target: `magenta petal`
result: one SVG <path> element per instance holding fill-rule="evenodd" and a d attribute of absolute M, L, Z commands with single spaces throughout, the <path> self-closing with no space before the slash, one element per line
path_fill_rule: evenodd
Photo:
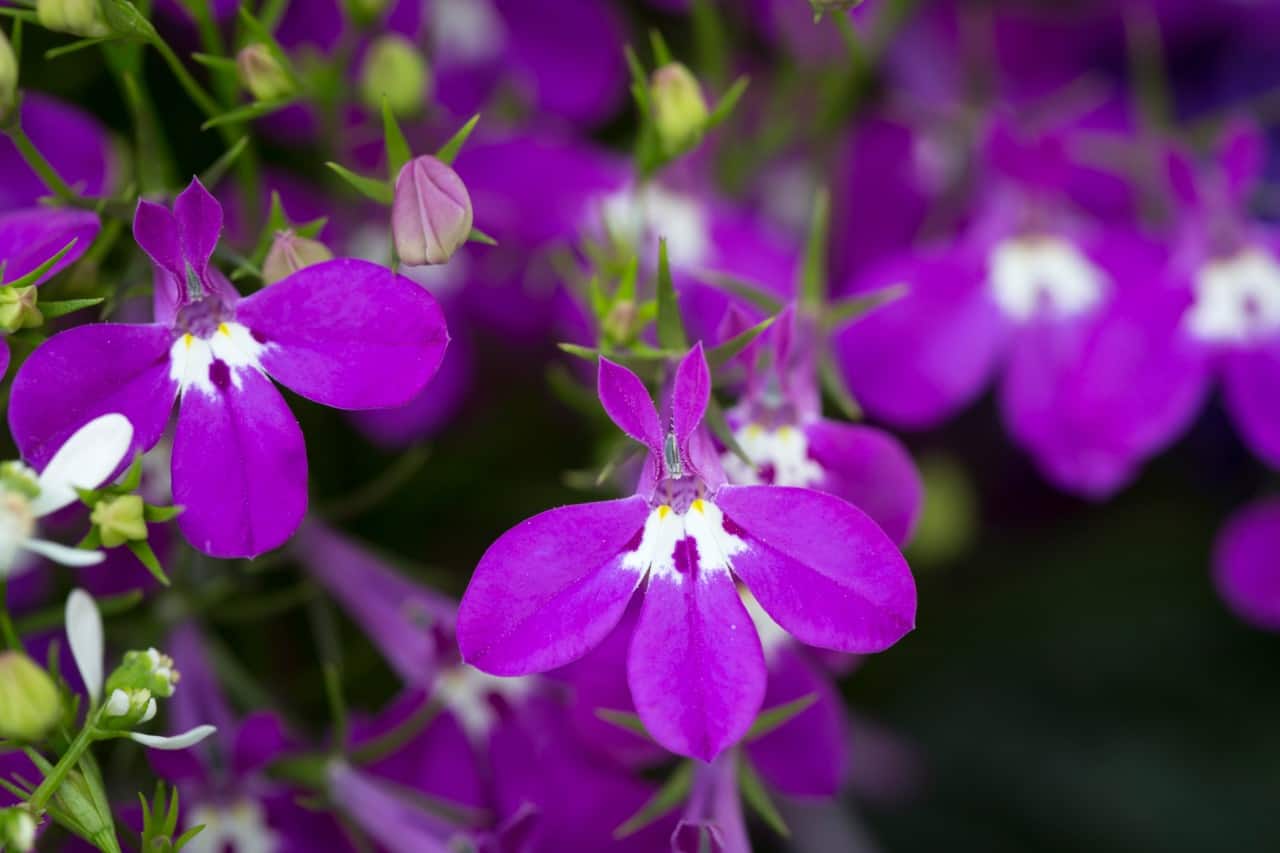
<path fill-rule="evenodd" d="M 297 393 L 323 405 L 346 409 L 384 408 L 403 405 L 412 400 L 439 368 L 448 340 L 443 314 L 432 296 L 415 283 L 376 264 L 354 259 L 337 259 L 306 268 L 238 303 L 235 317 L 266 345 L 261 365 L 273 378 Z"/>
<path fill-rule="evenodd" d="M 117 412 L 129 418 L 134 430 L 132 452 L 146 451 L 159 440 L 168 422 L 178 388 L 170 378 L 168 353 L 174 334 L 165 327 L 150 325 L 95 324 L 72 328 L 49 339 L 30 356 L 14 377 L 9 414 L 10 429 L 25 460 L 40 468 L 76 429 L 99 415 Z"/>
<path fill-rule="evenodd" d="M 1272 499 L 1251 506 L 1236 514 L 1220 533 L 1214 548 L 1213 570 L 1215 583 L 1221 596 L 1241 618 L 1262 629 L 1280 632 L 1280 560 L 1280 500 Z"/>
<path fill-rule="evenodd" d="M 652 738 L 670 751 L 708 761 L 744 737 L 760 708 L 766 688 L 766 672 L 760 639 L 728 571 L 701 571 L 695 549 L 686 559 L 688 571 L 651 575 L 628 659 L 628 679 L 637 711 Z M 677 543 L 677 549 L 692 548 L 692 538 Z"/>
<path fill-rule="evenodd" d="M 242 778 L 263 769 L 286 751 L 290 744 L 281 718 L 271 711 L 256 711 L 244 719 L 235 733 L 232 748 L 232 771 Z"/>
<path fill-rule="evenodd" d="M 221 235 L 223 220 L 222 207 L 197 178 L 193 178 L 187 188 L 175 198 L 174 215 L 178 224 L 183 254 L 187 262 L 193 266 L 199 278 L 203 281 L 207 273 L 209 261 Z"/>
<path fill-rule="evenodd" d="M 689 458 L 689 442 L 702 421 L 709 401 L 711 384 L 709 369 L 700 340 L 682 360 L 677 368 L 672 395 L 672 422 L 677 442 L 687 459 Z"/>
<path fill-rule="evenodd" d="M 11 282 L 27 274 L 46 262 L 73 240 L 76 244 L 35 283 L 42 283 L 74 262 L 88 250 L 99 230 L 98 216 L 90 211 L 63 209 L 33 208 L 0 215 L 0 259 L 4 265 L 3 279 Z"/>
<path fill-rule="evenodd" d="M 832 797 L 838 793 L 849 769 L 848 724 L 842 701 L 827 675 L 795 644 L 783 644 L 773 651 L 769 665 L 768 689 L 764 702 L 764 709 L 774 708 L 812 695 L 817 700 L 794 718 L 746 747 L 752 763 L 768 783 L 783 794 L 798 797 Z"/>
<path fill-rule="evenodd" d="M 733 571 L 743 580 L 767 613 L 792 635 L 808 645 L 854 653 L 880 652 L 914 628 L 916 605 L 915 584 L 904 557 L 890 539 L 865 513 L 838 497 L 807 489 L 770 486 L 725 486 L 714 501 L 724 513 L 726 530 L 746 541 L 746 549 L 732 556 Z"/>
<path fill-rule="evenodd" d="M 177 522 L 184 536 L 196 548 L 214 557 L 252 557 L 283 544 L 299 526 L 307 505 L 307 458 L 300 428 L 281 395 L 264 375 L 253 369 L 241 369 L 235 376 L 214 382 L 209 394 L 194 385 L 183 394 L 173 446 L 172 473 L 174 503 L 185 507 Z"/>
<path fill-rule="evenodd" d="M 1223 384 L 1226 403 L 1242 439 L 1254 454 L 1274 468 L 1280 468 L 1280 341 L 1273 341 L 1269 347 L 1235 351 L 1226 357 L 1223 375 Z"/>
<path fill-rule="evenodd" d="M 649 509 L 646 501 L 637 496 L 626 499 L 569 506 L 546 511 L 512 528 L 489 547 L 473 574 L 458 613 L 457 636 L 462 655 L 469 664 L 496 675 L 519 675 L 549 670 L 576 660 L 601 642 L 620 619 L 647 566 L 624 565 L 624 558 L 637 548 Z"/>
<path fill-rule="evenodd" d="M 625 434 L 645 445 L 655 452 L 661 452 L 663 435 L 657 411 L 648 390 L 636 374 L 602 356 L 599 361 L 598 378 L 598 396 L 608 416 Z"/>
<path fill-rule="evenodd" d="M 140 199 L 136 208 L 133 223 L 133 232 L 135 240 L 156 265 L 182 280 L 184 276 L 183 250 L 178 222 L 171 211 L 163 205 Z"/>
<path fill-rule="evenodd" d="M 820 487 L 856 506 L 868 515 L 900 546 L 910 538 L 923 499 L 923 481 L 909 453 L 895 437 L 880 429 L 819 419 L 805 427 L 809 455 L 825 470 Z"/>
<path fill-rule="evenodd" d="M 1221 165 L 1226 182 L 1226 188 L 1232 200 L 1242 205 L 1247 201 L 1247 197 L 1262 175 L 1267 160 L 1267 138 L 1261 127 L 1250 121 L 1233 120 L 1225 130 L 1217 146 L 1217 159 Z"/>

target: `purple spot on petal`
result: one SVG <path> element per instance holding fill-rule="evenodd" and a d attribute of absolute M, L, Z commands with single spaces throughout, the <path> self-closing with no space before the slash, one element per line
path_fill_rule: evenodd
<path fill-rule="evenodd" d="M 249 329 L 250 333 L 253 339 L 260 344 L 266 345 L 268 342 L 267 336 L 261 331 L 254 329 Z"/>
<path fill-rule="evenodd" d="M 643 538 L 644 528 L 640 528 L 636 532 L 623 548 L 623 553 L 631 553 L 639 550 Z"/>
<path fill-rule="evenodd" d="M 209 369 L 209 377 L 211 382 L 219 389 L 225 390 L 230 386 L 231 382 L 230 370 L 227 364 L 223 361 L 214 359 L 210 364 Z"/>
<path fill-rule="evenodd" d="M 675 568 L 683 575 L 692 576 L 696 573 L 699 563 L 699 556 L 696 541 L 691 537 L 686 537 L 676 543 L 673 557 Z"/>
<path fill-rule="evenodd" d="M 725 532 L 729 535 L 744 539 L 748 536 L 747 531 L 735 522 L 726 514 L 723 514 L 722 525 Z"/>

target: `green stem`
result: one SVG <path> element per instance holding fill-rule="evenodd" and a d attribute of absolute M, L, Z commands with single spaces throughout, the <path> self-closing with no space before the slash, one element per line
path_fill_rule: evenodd
<path fill-rule="evenodd" d="M 56 792 L 72 768 L 76 765 L 95 738 L 94 724 L 96 720 L 96 712 L 91 712 L 85 725 L 53 768 L 29 798 L 27 805 L 31 812 L 36 815 L 41 814 L 48 802 Z"/>
<path fill-rule="evenodd" d="M 191 75 L 179 58 L 162 38 L 156 37 L 151 43 L 169 66 L 179 83 L 206 118 L 213 118 L 220 114 L 220 108 L 214 100 Z"/>
<path fill-rule="evenodd" d="M 10 649 L 16 651 L 21 651 L 23 648 L 8 611 L 7 596 L 7 578 L 0 581 L 0 633 L 6 646 Z"/>
<path fill-rule="evenodd" d="M 76 202 L 80 200 L 78 195 L 61 177 L 45 157 L 35 146 L 18 123 L 6 131 L 26 163 L 31 167 L 44 182 L 47 188 L 64 201 Z"/>

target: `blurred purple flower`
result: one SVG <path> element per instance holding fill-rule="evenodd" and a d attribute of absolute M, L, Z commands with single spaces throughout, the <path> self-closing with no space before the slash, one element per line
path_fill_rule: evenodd
<path fill-rule="evenodd" d="M 1280 632 L 1280 563 L 1276 560 L 1280 551 L 1280 500 L 1270 499 L 1247 507 L 1232 517 L 1220 532 L 1214 550 L 1213 566 L 1214 580 L 1220 595 L 1237 615 L 1258 628 Z"/>

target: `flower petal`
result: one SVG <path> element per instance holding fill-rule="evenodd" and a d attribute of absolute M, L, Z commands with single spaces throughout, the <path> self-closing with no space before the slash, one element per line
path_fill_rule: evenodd
<path fill-rule="evenodd" d="M 793 636 L 807 644 L 839 651 L 861 653 L 880 651 L 897 641 L 915 626 L 916 588 L 905 559 L 889 537 L 863 512 L 840 498 L 808 489 L 772 486 L 725 486 L 714 500 L 725 515 L 725 531 L 744 540 L 746 548 L 731 556 L 732 570 L 743 580 L 768 614 Z"/>
<path fill-rule="evenodd" d="M 711 384 L 709 369 L 700 340 L 681 361 L 677 368 L 672 395 L 672 423 L 678 444 L 688 460 L 690 440 L 701 423 L 709 401 Z"/>
<path fill-rule="evenodd" d="M 163 205 L 140 199 L 136 208 L 133 223 L 133 238 L 155 264 L 181 281 L 185 278 L 180 228 L 174 214 Z"/>
<path fill-rule="evenodd" d="M 727 571 L 705 571 L 699 564 L 694 539 L 686 538 L 676 544 L 676 571 L 651 574 L 637 630 L 633 638 L 628 659 L 628 679 L 637 711 L 653 739 L 670 751 L 708 761 L 743 737 L 761 707 L 766 687 L 766 671 L 760 639 Z"/>
<path fill-rule="evenodd" d="M 598 395 L 602 405 L 610 418 L 626 435 L 644 444 L 655 453 L 662 453 L 663 435 L 658 414 L 648 390 L 638 376 L 630 370 L 602 356 L 599 361 L 598 378 Z"/>
<path fill-rule="evenodd" d="M 14 377 L 9 419 L 14 438 L 25 460 L 38 468 L 46 464 L 78 428 L 101 415 L 117 412 L 127 418 L 134 429 L 128 455 L 152 448 L 164 432 L 177 391 L 177 384 L 170 378 L 168 352 L 174 338 L 171 329 L 153 325 L 91 324 L 59 333 L 37 348 Z"/>
<path fill-rule="evenodd" d="M 177 735 L 171 736 L 159 736 L 130 731 L 128 737 L 134 741 L 150 748 L 164 750 L 182 750 L 199 743 L 216 732 L 216 727 L 209 725 L 202 725 Z"/>
<path fill-rule="evenodd" d="M 222 207 L 197 178 L 193 177 L 187 188 L 175 198 L 173 209 L 180 237 L 182 252 L 186 262 L 191 264 L 202 282 L 207 276 L 208 264 L 220 237 L 223 223 Z"/>
<path fill-rule="evenodd" d="M 1223 387 L 1226 404 L 1234 423 L 1244 442 L 1255 455 L 1273 468 L 1280 468 L 1280 340 L 1268 347 L 1234 351 L 1227 356 L 1223 373 Z"/>
<path fill-rule="evenodd" d="M 804 430 L 808 445 L 808 455 L 821 465 L 825 475 L 820 488 L 848 501 L 870 516 L 897 544 L 902 545 L 909 539 L 923 501 L 923 481 L 909 453 L 896 437 L 874 427 L 845 424 L 823 419 L 809 424 Z"/>
<path fill-rule="evenodd" d="M 225 369 L 208 395 L 194 385 L 183 396 L 173 445 L 172 476 L 174 502 L 186 508 L 176 521 L 185 537 L 199 550 L 216 557 L 252 557 L 283 544 L 300 525 L 307 505 L 307 461 L 301 429 L 281 395 L 259 371 L 245 367 L 228 379 Z M 212 379 L 215 368 L 223 362 L 214 361 L 210 369 Z"/>
<path fill-rule="evenodd" d="M 466 662 L 494 675 L 518 675 L 549 670 L 577 659 L 599 643 L 619 621 L 647 566 L 628 565 L 626 559 L 639 545 L 649 508 L 642 498 L 635 496 L 626 499 L 561 507 L 536 515 L 506 532 L 484 553 L 459 607 L 457 631 L 459 647 Z"/>
<path fill-rule="evenodd" d="M 1214 579 L 1220 595 L 1241 618 L 1262 629 L 1280 631 L 1280 565 L 1275 557 L 1280 551 L 1280 499 L 1271 499 L 1251 506 L 1235 515 L 1221 532 L 1215 544 L 1213 561 Z"/>
<path fill-rule="evenodd" d="M 438 370 L 449 340 L 443 314 L 432 296 L 415 283 L 376 264 L 354 259 L 337 259 L 305 268 L 239 303 L 236 318 L 267 346 L 262 358 L 263 368 L 279 382 L 299 394 L 321 404 L 343 409 L 370 409 L 404 405 L 414 398 Z"/>
<path fill-rule="evenodd" d="M 12 281 L 29 273 L 50 259 L 74 239 L 75 243 L 36 283 L 42 283 L 77 260 L 89 249 L 99 230 L 98 216 L 90 211 L 67 209 L 52 209 L 41 207 L 10 212 L 0 216 L 0 259 L 4 260 L 4 280 Z"/>
<path fill-rule="evenodd" d="M 93 489 L 104 483 L 120 466 L 133 442 L 133 428 L 126 416 L 116 413 L 109 413 L 95 418 L 80 428 L 59 448 L 40 474 L 38 480 L 40 492 L 31 504 L 31 510 L 36 517 L 47 515 L 72 503 L 77 499 L 76 488 Z"/>
<path fill-rule="evenodd" d="M 104 638 L 101 616 L 95 601 L 88 593 L 80 589 L 74 589 L 68 597 L 65 609 L 65 626 L 69 645 L 78 670 L 91 700 L 95 701 L 101 696 L 103 685 Z"/>
<path fill-rule="evenodd" d="M 76 567 L 81 567 L 99 564 L 105 559 L 106 555 L 103 551 L 75 548 L 40 539 L 28 539 L 23 544 L 24 548 L 61 565 Z"/>

